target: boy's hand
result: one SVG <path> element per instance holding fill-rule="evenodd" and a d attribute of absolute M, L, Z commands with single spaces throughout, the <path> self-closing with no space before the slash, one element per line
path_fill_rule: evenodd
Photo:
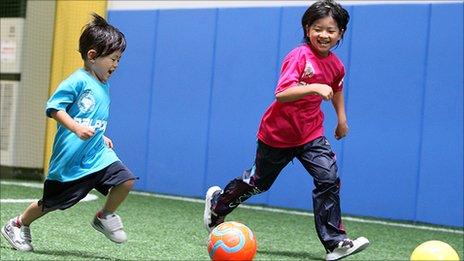
<path fill-rule="evenodd" d="M 333 91 L 331 87 L 325 84 L 320 84 L 318 87 L 317 92 L 323 99 L 327 101 L 327 100 L 331 100 L 333 97 Z"/>
<path fill-rule="evenodd" d="M 348 132 L 348 126 L 346 122 L 341 123 L 339 122 L 336 128 L 335 133 L 335 138 L 338 140 L 346 136 Z"/>
<path fill-rule="evenodd" d="M 103 138 L 106 145 L 111 149 L 114 147 L 112 140 L 107 137 L 103 135 Z"/>
<path fill-rule="evenodd" d="M 95 132 L 94 128 L 86 126 L 78 125 L 80 124 L 75 124 L 73 131 L 80 139 L 85 140 L 89 139 L 91 137 L 95 134 Z"/>

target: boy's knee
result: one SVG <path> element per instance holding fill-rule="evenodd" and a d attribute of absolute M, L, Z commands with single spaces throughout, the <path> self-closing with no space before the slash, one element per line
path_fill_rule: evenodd
<path fill-rule="evenodd" d="M 340 180 L 337 173 L 336 172 L 334 173 L 325 173 L 327 174 L 322 177 L 324 178 L 315 179 L 314 182 L 315 186 L 318 191 L 330 191 L 339 190 L 340 186 Z"/>
<path fill-rule="evenodd" d="M 254 193 L 255 195 L 258 194 L 262 193 L 270 189 L 270 188 L 273 183 L 273 182 L 268 179 L 258 178 L 258 175 L 255 175 L 255 169 L 251 169 L 245 171 L 242 176 L 242 177 L 237 178 L 239 179 L 248 185 Z"/>
<path fill-rule="evenodd" d="M 328 172 L 326 176 L 327 180 L 327 182 L 332 184 L 336 183 L 335 184 L 339 183 L 340 180 L 339 179 L 338 173 L 335 171 L 330 171 L 332 172 Z"/>
<path fill-rule="evenodd" d="M 329 184 L 339 183 L 339 179 L 338 172 L 337 168 L 335 166 L 331 166 L 323 169 L 320 169 L 314 177 L 316 181 L 317 182 Z"/>
<path fill-rule="evenodd" d="M 124 182 L 117 186 L 119 187 L 124 188 L 124 189 L 130 191 L 133 187 L 135 182 L 133 179 L 129 180 L 128 180 Z"/>

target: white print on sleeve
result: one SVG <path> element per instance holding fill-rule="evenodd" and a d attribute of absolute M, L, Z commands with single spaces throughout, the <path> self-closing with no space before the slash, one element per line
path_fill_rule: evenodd
<path fill-rule="evenodd" d="M 344 81 L 344 76 L 340 81 L 338 85 L 338 87 L 341 87 L 342 86 Z"/>

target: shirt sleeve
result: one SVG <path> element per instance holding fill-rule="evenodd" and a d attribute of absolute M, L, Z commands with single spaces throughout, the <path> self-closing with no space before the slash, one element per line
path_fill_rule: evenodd
<path fill-rule="evenodd" d="M 305 66 L 305 60 L 301 58 L 301 54 L 301 51 L 291 52 L 284 60 L 282 66 L 280 76 L 275 92 L 275 94 L 279 93 L 289 88 L 298 84 Z"/>
<path fill-rule="evenodd" d="M 52 95 L 47 102 L 46 106 L 46 110 L 45 110 L 47 117 L 51 117 L 51 111 L 58 110 L 67 111 L 71 105 L 75 102 L 78 96 L 78 83 L 75 82 L 69 79 L 67 79 L 60 84 Z"/>
<path fill-rule="evenodd" d="M 340 72 L 340 73 L 334 80 L 333 84 L 331 86 L 334 92 L 337 92 L 342 91 L 343 87 L 344 87 L 344 83 L 345 71 L 343 66 L 342 65 Z"/>

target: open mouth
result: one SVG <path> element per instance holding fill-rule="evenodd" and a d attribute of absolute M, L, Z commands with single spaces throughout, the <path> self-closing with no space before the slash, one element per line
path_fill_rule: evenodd
<path fill-rule="evenodd" d="M 317 42 L 320 46 L 325 47 L 329 46 L 330 45 L 330 41 L 326 40 L 318 40 Z"/>

